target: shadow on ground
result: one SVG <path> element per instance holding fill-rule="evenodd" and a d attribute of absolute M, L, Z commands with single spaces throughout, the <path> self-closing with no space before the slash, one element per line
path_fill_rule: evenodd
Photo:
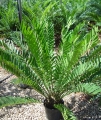
<path fill-rule="evenodd" d="M 11 83 L 11 80 L 15 78 L 15 76 L 10 77 L 12 78 L 7 79 L 1 83 L 0 84 L 0 97 L 5 96 L 16 96 L 27 97 L 31 97 L 41 100 L 42 102 L 44 98 L 34 90 L 32 89 L 26 88 L 28 89 L 23 89 Z M 2 118 L 7 114 L 9 113 L 7 112 L 14 107 L 6 107 L 7 108 L 2 108 L 1 112 L 0 113 L 0 118 Z M 17 111 L 20 107 L 21 108 L 22 105 L 15 105 L 17 106 L 13 106 L 16 107 Z"/>
<path fill-rule="evenodd" d="M 73 111 L 76 116 L 77 116 L 78 120 L 101 120 L 101 106 L 99 104 L 99 100 L 97 99 L 93 101 L 90 101 L 90 99 L 84 99 L 78 98 L 78 101 L 76 97 L 77 96 L 75 96 L 71 97 L 71 99 L 70 103 L 68 102 L 66 103 L 66 107 L 67 106 Z"/>

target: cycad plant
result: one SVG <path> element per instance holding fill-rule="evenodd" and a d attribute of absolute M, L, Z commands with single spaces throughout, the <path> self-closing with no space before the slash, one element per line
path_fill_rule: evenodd
<path fill-rule="evenodd" d="M 85 5 L 85 4 L 87 1 L 88 0 L 82 1 L 78 0 L 74 1 L 70 0 L 58 0 L 60 1 L 54 0 L 55 1 L 51 0 L 46 0 L 48 1 L 42 0 L 44 1 L 40 0 L 34 1 L 32 0 L 28 1 L 22 0 L 22 13 L 24 16 L 23 15 L 22 19 L 26 19 L 27 23 L 29 23 L 30 26 L 30 20 L 34 19 L 32 18 L 40 19 L 41 15 L 46 7 L 50 4 L 54 4 L 54 7 L 52 7 L 51 12 L 48 13 L 49 16 L 52 20 L 54 24 L 54 29 L 55 35 L 54 33 L 55 39 L 55 46 L 58 47 L 61 41 L 61 36 L 62 26 L 66 26 L 68 23 L 68 28 L 66 28 L 70 30 L 72 29 L 78 24 L 79 24 L 80 21 L 76 19 L 75 20 L 75 15 L 78 10 L 80 11 L 84 9 Z M 71 23 L 71 18 L 72 20 L 72 26 Z M 80 3 L 80 4 L 77 3 L 81 2 Z M 49 10 L 49 8 L 46 9 Z M 41 7 L 38 7 L 39 6 Z"/>
<path fill-rule="evenodd" d="M 99 0 L 94 1 L 96 0 L 88 0 L 86 3 L 85 8 L 80 11 L 76 13 L 76 20 L 74 24 L 75 27 L 77 23 L 78 24 L 81 22 L 85 21 L 85 26 L 82 28 L 86 28 L 84 30 L 88 31 L 92 29 L 92 28 L 96 23 L 97 27 L 98 25 L 100 30 L 101 26 L 101 1 Z"/>
<path fill-rule="evenodd" d="M 76 118 L 72 116 L 70 111 L 63 105 L 61 101 L 62 101 L 63 97 L 73 92 L 84 92 L 85 94 L 89 94 L 93 96 L 101 93 L 101 88 L 97 85 L 92 82 L 92 81 L 96 79 L 97 74 L 98 73 L 96 72 L 101 70 L 100 65 L 101 60 L 100 56 L 101 52 L 101 46 L 97 46 L 99 41 L 97 35 L 97 29 L 96 27 L 90 32 L 84 36 L 82 36 L 82 33 L 79 33 L 82 24 L 79 25 L 74 29 L 69 32 L 68 31 L 66 27 L 62 27 L 61 38 L 62 41 L 58 47 L 58 51 L 55 51 L 54 25 L 52 19 L 49 18 L 46 11 L 50 9 L 54 6 L 51 4 L 47 6 L 43 13 L 43 14 L 40 19 L 33 19 L 31 22 L 31 26 L 28 26 L 24 20 L 22 22 L 21 26 L 21 31 L 23 35 L 23 43 L 19 38 L 17 43 L 15 44 L 13 40 L 6 39 L 2 40 L 0 40 L 0 64 L 2 67 L 16 75 L 18 78 L 15 82 L 16 84 L 20 84 L 22 83 L 30 86 L 38 92 L 45 97 L 44 105 L 47 107 L 54 109 L 55 108 L 59 109 L 62 113 L 64 120 L 72 120 L 76 119 Z M 24 98 L 9 96 L 5 96 L 7 97 L 0 97 L 0 106 L 1 108 L 7 106 L 13 105 L 16 104 L 30 103 L 35 102 L 34 98 Z M 93 49 L 96 45 L 96 49 L 94 51 Z M 85 55 L 89 52 L 87 56 Z"/>
<path fill-rule="evenodd" d="M 19 30 L 19 21 L 18 16 L 17 5 L 16 1 L 14 1 L 8 0 L 10 1 L 5 1 L 4 4 L 3 2 L 1 6 L 0 4 L 0 37 L 4 37 L 9 38 L 12 36 L 10 35 L 14 33 L 14 32 Z"/>

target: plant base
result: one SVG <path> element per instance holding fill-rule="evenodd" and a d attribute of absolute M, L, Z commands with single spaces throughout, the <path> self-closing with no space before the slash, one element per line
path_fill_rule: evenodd
<path fill-rule="evenodd" d="M 46 107 L 45 108 L 45 109 L 48 120 L 63 120 L 63 119 L 62 115 L 60 111 L 56 109 L 50 109 Z"/>

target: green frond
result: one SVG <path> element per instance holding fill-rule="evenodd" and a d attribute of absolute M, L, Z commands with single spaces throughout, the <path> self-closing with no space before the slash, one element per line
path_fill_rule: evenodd
<path fill-rule="evenodd" d="M 89 54 L 87 57 L 86 56 L 84 61 L 92 60 L 92 62 L 95 58 L 99 58 L 101 54 L 101 45 L 100 44 L 98 45 L 90 51 L 89 50 Z"/>
<path fill-rule="evenodd" d="M 100 93 L 101 93 L 101 87 L 93 83 L 83 83 L 78 85 L 77 86 L 75 92 L 83 92 L 84 93 L 92 96 L 97 95 Z"/>
<path fill-rule="evenodd" d="M 85 30 L 88 30 L 90 28 L 88 27 L 89 25 L 91 30 L 94 24 L 95 24 L 99 26 L 101 25 L 99 24 L 101 20 L 101 1 L 99 0 L 94 1 L 96 0 L 88 0 L 85 6 L 85 8 L 86 9 L 82 10 L 81 14 L 77 17 L 76 21 L 78 21 L 79 18 L 79 22 L 85 21 L 85 25 L 86 23 L 85 27 L 88 28 Z M 93 21 L 93 25 L 92 23 Z"/>
<path fill-rule="evenodd" d="M 56 84 L 56 89 L 57 87 L 60 91 L 61 94 L 61 91 L 66 91 L 71 88 L 68 88 L 69 84 L 75 85 L 79 83 L 77 82 L 87 82 L 88 79 L 89 81 L 92 75 L 93 77 L 95 73 L 100 70 L 99 66 L 100 58 L 96 57 L 95 59 L 83 62 L 81 60 L 81 56 L 86 55 L 87 50 L 92 49 L 94 45 L 95 46 L 96 46 L 98 42 L 97 43 L 98 39 L 95 37 L 93 41 L 94 42 L 91 42 L 91 38 L 92 32 L 86 36 L 78 42 L 78 39 L 73 45 L 72 41 L 71 43 L 68 42 L 64 43 L 68 46 L 66 48 L 64 47 L 62 48 L 67 50 L 67 54 L 65 51 L 65 56 L 63 52 L 59 54 L 61 55 L 60 56 L 57 63 L 55 71 L 56 71 L 54 76 L 56 76 L 55 79 L 57 79 Z M 73 41 L 71 38 L 72 38 L 71 36 L 70 41 L 72 40 Z M 69 37 L 68 40 L 66 41 L 69 41 Z M 74 51 L 74 55 L 73 53 Z M 87 74 L 88 72 L 88 76 Z"/>
<path fill-rule="evenodd" d="M 64 34 L 65 36 L 65 32 L 63 32 L 63 37 L 64 35 L 63 40 L 63 45 L 60 46 L 62 46 L 61 50 L 63 54 L 63 56 L 68 56 L 69 64 L 71 63 L 73 65 L 77 63 L 73 63 L 74 61 L 78 62 L 78 60 L 81 56 L 86 55 L 87 51 L 91 49 L 95 46 L 97 45 L 98 41 L 97 35 L 95 31 L 96 30 L 93 30 L 89 33 L 86 35 L 81 37 L 82 32 L 80 35 L 79 31 L 80 33 L 80 29 L 77 28 L 75 29 L 68 34 L 67 34 L 65 38 Z M 80 37 L 80 42 L 79 40 Z M 79 48 L 81 49 L 78 49 Z"/>
<path fill-rule="evenodd" d="M 48 12 L 49 14 L 52 9 L 53 7 L 54 9 L 54 7 L 57 2 L 53 2 L 51 3 L 47 6 L 46 7 L 42 14 L 41 20 L 43 21 L 46 16 L 49 15 Z"/>
<path fill-rule="evenodd" d="M 16 105 L 23 104 L 35 103 L 39 102 L 39 101 L 32 98 L 26 97 L 25 98 L 19 97 L 5 96 L 4 97 L 0 97 L 0 108 L 7 107 L 8 106 L 12 106 Z"/>
<path fill-rule="evenodd" d="M 62 115 L 64 119 L 65 120 L 77 120 L 77 119 L 73 113 L 72 111 L 71 111 L 65 106 L 61 104 L 55 104 L 54 107 L 58 109 L 60 112 L 61 110 Z"/>
<path fill-rule="evenodd" d="M 27 63 L 24 59 L 20 58 L 20 56 L 17 57 L 17 54 L 12 53 L 14 54 L 11 55 L 9 50 L 9 54 L 8 51 L 6 51 L 4 52 L 1 48 L 0 51 L 1 49 L 0 53 L 1 51 L 0 56 L 0 63 L 3 67 L 11 72 L 22 79 L 23 83 L 24 83 L 31 86 L 32 87 L 37 91 L 41 93 L 42 94 L 46 94 L 42 92 L 44 91 L 45 93 L 45 89 L 50 89 L 47 87 L 47 84 L 49 84 L 43 81 L 45 81 L 44 78 L 43 74 L 40 69 L 39 71 L 37 67 L 35 67 L 31 68 L 31 66 L 27 64 Z M 46 86 L 45 88 L 43 87 Z M 47 90 L 46 91 L 47 94 Z"/>
<path fill-rule="evenodd" d="M 38 84 L 34 81 L 30 79 L 22 78 L 16 78 L 17 79 L 13 79 L 11 82 L 12 84 L 20 86 L 18 85 L 23 84 L 24 84 L 29 86 L 33 89 L 37 91 L 39 93 L 45 97 L 48 97 L 48 92 L 44 87 L 44 86 Z"/>
<path fill-rule="evenodd" d="M 5 37 L 9 37 L 10 36 L 10 32 L 15 31 L 19 29 L 19 23 L 17 18 L 18 14 L 17 16 L 17 10 L 15 6 L 13 5 L 16 5 L 16 2 L 11 0 L 9 0 L 9 3 L 8 0 L 4 6 L 2 5 L 1 4 L 2 10 L 0 9 L 1 10 L 0 13 L 1 14 L 0 21 L 0 36 L 4 35 Z"/>
<path fill-rule="evenodd" d="M 32 67 L 29 62 L 29 65 L 26 60 L 22 54 L 17 51 L 13 50 L 14 49 L 6 50 L 6 51 L 2 49 L 0 49 L 1 51 L 0 56 L 1 54 L 0 58 L 1 56 L 1 61 L 0 61 L 2 66 L 19 77 L 20 77 L 22 82 L 25 84 L 29 85 L 37 91 L 41 93 L 42 95 L 47 96 L 44 94 L 48 94 L 46 93 L 52 91 L 50 90 L 51 82 L 50 83 L 51 79 L 50 76 L 47 76 L 47 72 L 46 74 L 43 70 L 45 69 L 37 68 L 36 63 L 34 66 L 34 63 Z M 50 81 L 48 82 L 47 80 L 49 79 Z M 40 80 L 40 85 L 39 83 Z M 12 52 L 12 56 L 11 54 Z M 37 76 L 36 74 L 37 72 Z M 45 85 L 45 89 L 44 87 Z M 13 51 L 10 51 L 11 50 Z"/>

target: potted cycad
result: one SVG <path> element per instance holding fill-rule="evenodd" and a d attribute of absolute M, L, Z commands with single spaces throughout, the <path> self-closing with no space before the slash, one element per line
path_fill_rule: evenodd
<path fill-rule="evenodd" d="M 54 109 L 59 109 L 64 117 L 62 118 L 61 114 L 57 116 L 50 114 L 52 115 L 47 115 L 49 120 L 58 120 L 62 119 L 67 120 L 71 119 L 72 120 L 76 119 L 75 116 L 74 118 L 68 108 L 65 107 L 63 103 L 63 97 L 73 92 L 83 92 L 87 94 L 94 95 L 95 95 L 101 92 L 101 87 L 93 83 L 93 78 L 95 81 L 96 77 L 96 72 L 101 70 L 100 69 L 99 64 L 101 60 L 100 56 L 101 52 L 101 48 L 99 45 L 94 51 L 93 49 L 98 43 L 99 41 L 97 37 L 97 28 L 96 28 L 86 35 L 78 34 L 80 30 L 81 24 L 76 27 L 73 31 L 67 32 L 69 31 L 65 28 L 67 27 L 62 27 L 61 38 L 62 41 L 58 47 L 58 51 L 55 51 L 54 25 L 53 24 L 51 19 L 46 15 L 45 16 L 46 11 L 45 11 L 40 19 L 34 19 L 31 21 L 31 25 L 32 26 L 28 27 L 26 22 L 23 19 L 21 26 L 21 30 L 24 38 L 24 42 L 20 41 L 20 39 L 15 43 L 14 41 L 6 39 L 0 41 L 0 64 L 2 67 L 16 75 L 18 78 L 15 82 L 16 84 L 20 84 L 22 83 L 27 85 L 34 89 L 38 92 L 45 97 L 44 104 L 44 105 L 48 111 L 49 112 L 51 108 L 53 112 Z M 5 96 L 7 97 L 0 97 L 0 106 L 1 108 L 7 106 L 17 104 L 25 104 L 35 102 L 34 98 L 24 98 L 9 96 Z M 86 57 L 86 54 L 89 50 L 89 53 Z"/>

